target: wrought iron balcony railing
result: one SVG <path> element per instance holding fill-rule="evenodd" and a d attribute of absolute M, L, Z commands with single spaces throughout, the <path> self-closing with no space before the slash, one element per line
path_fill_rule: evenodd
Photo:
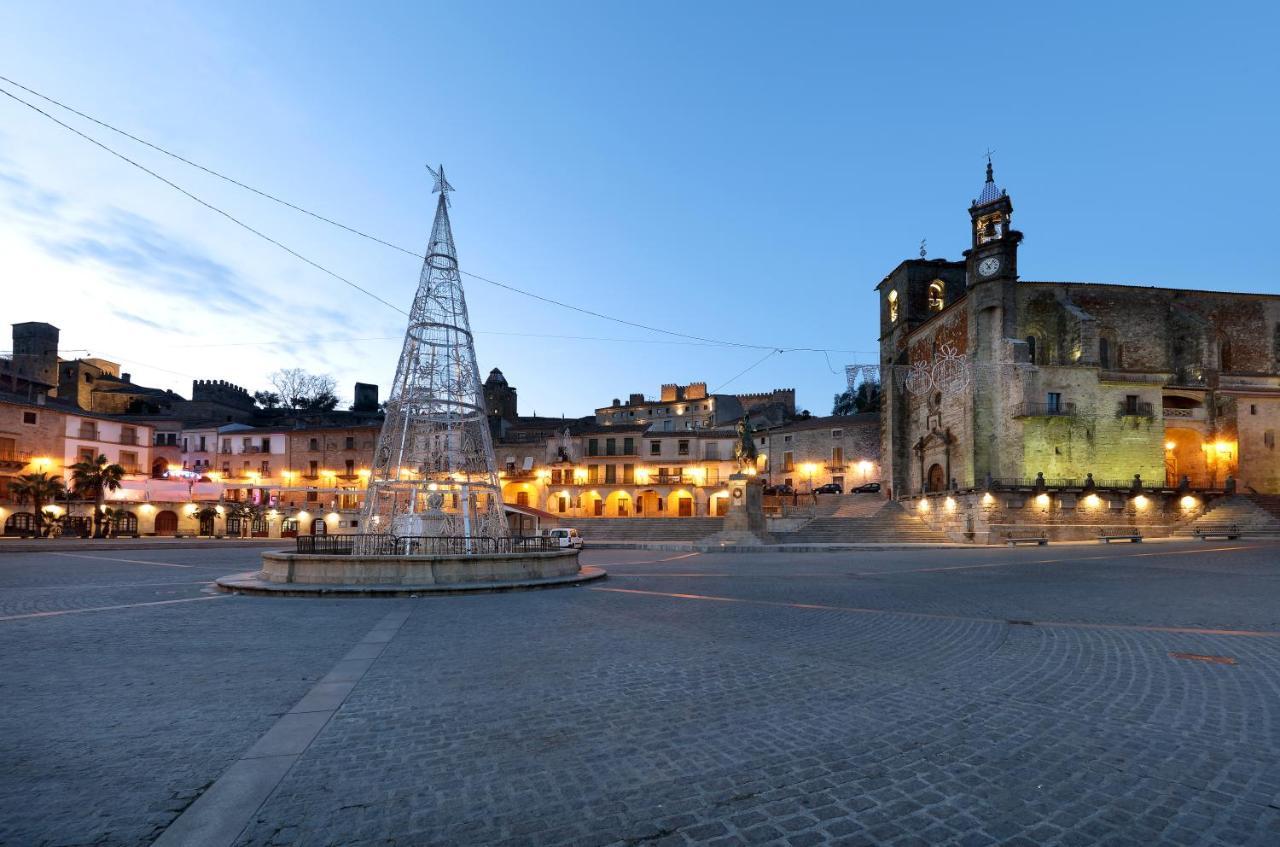
<path fill-rule="evenodd" d="M 1117 404 L 1117 417 L 1141 417 L 1150 418 L 1154 417 L 1153 410 L 1153 403 L 1144 401 L 1133 402 L 1127 401 L 1122 401 Z"/>
<path fill-rule="evenodd" d="M 1040 417 L 1076 417 L 1076 405 L 1072 402 L 1060 402 L 1058 403 L 1021 403 L 1015 410 L 1015 417 L 1029 418 Z"/>

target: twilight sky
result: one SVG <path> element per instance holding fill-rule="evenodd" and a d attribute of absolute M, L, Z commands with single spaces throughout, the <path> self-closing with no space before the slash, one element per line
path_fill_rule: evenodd
<path fill-rule="evenodd" d="M 1275 4 L 1017 4 L 525 3 L 122 3 L 0 4 L 0 74 L 203 164 L 394 243 L 423 250 L 435 208 L 424 163 L 443 162 L 456 189 L 452 214 L 462 269 L 590 309 L 698 336 L 770 346 L 830 349 L 774 355 L 738 379 L 765 351 L 687 343 L 558 308 L 465 277 L 482 374 L 497 365 L 520 390 L 522 413 L 579 415 L 626 394 L 699 379 L 732 392 L 796 386 L 800 405 L 827 414 L 847 363 L 876 361 L 877 308 L 872 287 L 927 236 L 930 257 L 958 258 L 968 241 L 967 205 L 982 187 L 985 149 L 994 148 L 997 181 L 1013 196 L 1024 277 L 1274 293 L 1280 72 Z M 6 97 L 0 97 L 0 322 L 43 320 L 61 326 L 64 355 L 98 355 L 121 361 L 137 382 L 189 393 L 191 378 L 224 378 L 256 390 L 277 367 L 333 373 L 346 400 L 356 379 L 389 385 L 405 317 L 304 264 Z M 267 202 L 41 102 L 40 106 L 291 247 L 408 310 L 421 262 Z"/>

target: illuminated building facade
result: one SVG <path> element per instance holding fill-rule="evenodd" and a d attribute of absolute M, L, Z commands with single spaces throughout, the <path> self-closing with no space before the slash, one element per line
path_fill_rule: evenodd
<path fill-rule="evenodd" d="M 917 258 L 900 263 L 877 287 L 881 305 L 882 449 L 885 479 L 895 496 L 983 488 L 991 484 L 1029 485 L 1039 477 L 1051 488 L 1081 488 L 1090 475 L 1096 484 L 1129 485 L 1136 475 L 1146 487 L 1221 489 L 1232 479 L 1240 490 L 1280 494 L 1280 296 L 1187 290 L 1094 283 L 1026 281 L 1018 273 L 1019 232 L 1012 228 L 1012 200 L 996 187 L 989 164 L 985 186 L 970 208 L 971 245 L 962 262 Z"/>

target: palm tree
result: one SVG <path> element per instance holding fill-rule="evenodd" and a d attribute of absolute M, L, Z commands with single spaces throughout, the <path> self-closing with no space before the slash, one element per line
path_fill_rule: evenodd
<path fill-rule="evenodd" d="M 125 473 L 124 467 L 109 462 L 105 455 L 99 454 L 95 459 L 83 459 L 71 466 L 72 476 L 72 488 L 80 496 L 86 498 L 92 497 L 94 501 L 93 519 L 94 537 L 103 537 L 103 509 L 106 492 L 118 490 Z"/>
<path fill-rule="evenodd" d="M 37 536 L 44 537 L 44 506 L 66 491 L 63 480 L 58 476 L 50 477 L 45 471 L 21 475 L 13 479 L 10 485 L 10 491 L 18 503 L 32 502 L 34 508 Z"/>

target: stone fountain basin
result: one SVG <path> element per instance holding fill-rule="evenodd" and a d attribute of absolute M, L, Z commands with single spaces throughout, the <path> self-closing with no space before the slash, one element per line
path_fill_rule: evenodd
<path fill-rule="evenodd" d="M 508 553 L 470 555 L 343 555 L 272 552 L 262 553 L 262 570 L 228 576 L 215 581 L 219 590 L 240 593 L 275 594 L 341 594 L 362 595 L 504 590 L 572 585 L 606 576 L 604 569 L 579 566 L 579 550 L 566 549 L 542 552 Z"/>

